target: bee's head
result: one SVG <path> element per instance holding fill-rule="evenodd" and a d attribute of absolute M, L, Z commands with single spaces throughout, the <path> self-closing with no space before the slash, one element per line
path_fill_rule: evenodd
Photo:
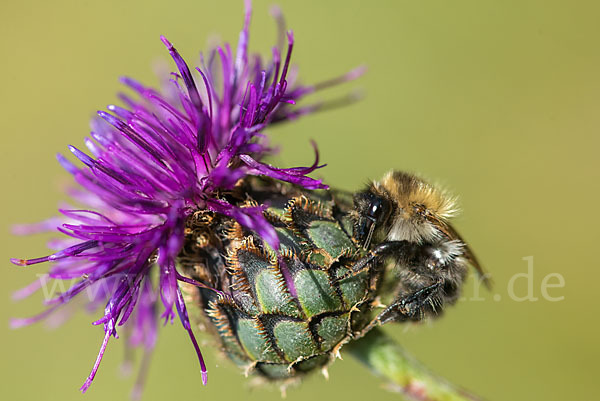
<path fill-rule="evenodd" d="M 392 211 L 393 205 L 387 197 L 373 191 L 369 189 L 359 192 L 354 195 L 354 237 L 366 248 L 369 246 L 374 234 L 380 235 L 381 228 L 387 226 L 390 215 Z"/>
<path fill-rule="evenodd" d="M 393 171 L 386 174 L 381 181 L 372 183 L 367 189 L 356 194 L 354 198 L 355 231 L 354 235 L 366 248 L 373 237 L 379 240 L 398 241 L 405 240 L 415 242 L 430 241 L 440 236 L 444 231 L 447 219 L 456 213 L 455 200 L 436 188 L 417 177 L 406 173 Z"/>

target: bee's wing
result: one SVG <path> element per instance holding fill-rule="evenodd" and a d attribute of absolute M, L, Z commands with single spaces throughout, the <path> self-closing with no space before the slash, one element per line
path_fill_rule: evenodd
<path fill-rule="evenodd" d="M 451 224 L 445 222 L 436 217 L 432 217 L 428 220 L 445 235 L 448 239 L 460 241 L 464 247 L 464 253 L 463 255 L 467 260 L 476 270 L 480 279 L 489 290 L 492 286 L 492 281 L 489 274 L 485 271 L 469 246 Z"/>

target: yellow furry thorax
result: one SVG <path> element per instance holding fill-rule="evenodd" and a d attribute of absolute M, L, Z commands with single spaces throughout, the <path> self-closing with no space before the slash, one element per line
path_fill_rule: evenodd
<path fill-rule="evenodd" d="M 444 220 L 452 217 L 456 215 L 458 211 L 456 203 L 456 198 L 451 196 L 444 191 L 426 182 L 422 179 L 412 174 L 399 171 L 390 171 L 378 182 L 373 183 L 373 188 L 376 192 L 390 200 L 403 210 L 407 217 L 412 214 L 415 207 L 423 207 L 429 212 Z"/>

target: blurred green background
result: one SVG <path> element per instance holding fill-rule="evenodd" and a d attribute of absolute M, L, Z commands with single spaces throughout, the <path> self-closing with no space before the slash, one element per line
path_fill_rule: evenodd
<path fill-rule="evenodd" d="M 435 371 L 491 400 L 598 400 L 597 379 L 600 356 L 597 287 L 600 281 L 598 247 L 600 91 L 600 3 L 593 1 L 460 1 L 347 1 L 279 1 L 298 42 L 293 54 L 304 82 L 316 82 L 365 63 L 370 71 L 358 82 L 314 97 L 327 98 L 361 87 L 366 99 L 350 107 L 312 116 L 269 131 L 283 151 L 275 160 L 281 166 L 304 165 L 313 162 L 309 139 L 317 139 L 326 168 L 316 173 L 334 186 L 355 190 L 392 168 L 412 171 L 439 182 L 460 196 L 463 213 L 455 223 L 495 279 L 495 288 L 477 296 L 471 279 L 465 289 L 465 298 L 440 320 L 425 325 L 386 327 L 407 349 Z M 2 400 L 86 400 L 127 399 L 134 378 L 119 378 L 123 341 L 112 341 L 91 390 L 84 397 L 77 391 L 92 367 L 103 332 L 89 323 L 97 317 L 80 313 L 55 331 L 39 325 L 14 331 L 7 329 L 9 317 L 28 316 L 40 310 L 40 296 L 16 304 L 10 301 L 10 292 L 30 282 L 47 268 L 43 264 L 24 269 L 9 264 L 8 257 L 36 257 L 45 254 L 45 237 L 21 238 L 10 235 L 11 224 L 37 221 L 53 214 L 63 198 L 60 188 L 70 181 L 55 161 L 55 152 L 66 151 L 66 144 L 81 145 L 94 111 L 116 101 L 119 75 L 130 75 L 150 84 L 157 82 L 151 67 L 156 60 L 170 61 L 158 35 L 165 34 L 191 63 L 217 33 L 222 40 L 235 42 L 242 23 L 242 1 L 5 1 L 0 6 L 1 85 L 0 118 L 3 199 L 1 237 L 4 266 L 1 292 Z M 210 383 L 202 389 L 196 357 L 184 331 L 178 325 L 162 329 L 145 393 L 145 400 L 184 399 L 280 400 L 278 389 L 248 388 L 248 380 L 228 362 L 218 357 L 205 337 Z M 325 398 L 399 400 L 349 356 L 331 366 L 329 382 L 318 374 L 288 393 L 288 401 Z M 251 33 L 251 49 L 268 54 L 277 30 L 268 12 L 271 1 L 255 1 Z M 531 284 L 536 302 L 510 299 L 510 278 L 528 271 L 527 257 L 533 257 Z M 549 296 L 565 298 L 554 303 L 544 298 L 541 288 L 545 276 L 557 272 L 564 278 L 565 288 L 548 288 Z M 529 288 L 526 278 L 516 276 L 514 294 L 524 298 Z"/>

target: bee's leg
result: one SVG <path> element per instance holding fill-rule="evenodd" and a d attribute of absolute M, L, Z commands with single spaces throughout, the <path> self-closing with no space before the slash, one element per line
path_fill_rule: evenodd
<path fill-rule="evenodd" d="M 411 294 L 397 298 L 394 302 L 380 313 L 363 329 L 354 337 L 360 338 L 373 328 L 373 327 L 391 322 L 403 322 L 409 320 L 421 320 L 423 317 L 422 308 L 430 304 L 431 300 L 442 287 L 442 281 L 440 280 Z"/>
<path fill-rule="evenodd" d="M 416 245 L 407 241 L 388 241 L 379 245 L 367 255 L 354 263 L 350 271 L 337 279 L 338 282 L 350 277 L 354 276 L 367 268 L 371 264 L 381 258 L 384 258 L 388 256 L 403 254 L 408 250 L 413 248 Z"/>
<path fill-rule="evenodd" d="M 379 314 L 376 319 L 380 325 L 393 321 L 397 321 L 400 322 L 408 320 L 421 320 L 423 317 L 422 308 L 429 305 L 432 299 L 442 287 L 442 281 L 440 280 L 429 286 L 423 288 L 411 294 L 397 298 L 394 302 Z"/>
<path fill-rule="evenodd" d="M 391 304 L 386 308 L 368 325 L 366 329 L 390 322 L 418 321 L 423 319 L 427 313 L 435 313 L 436 306 L 440 306 L 439 302 L 443 299 L 445 303 L 452 302 L 458 295 L 459 283 L 463 280 L 466 273 L 466 266 L 456 262 L 455 257 L 457 252 L 456 243 L 443 243 L 439 244 L 417 245 L 412 254 L 410 248 L 405 248 L 402 255 L 395 256 L 409 258 L 403 261 L 406 265 L 405 268 L 410 270 L 419 277 L 431 277 L 430 281 L 418 285 L 414 283 L 398 295 Z M 458 281 L 448 280 L 446 276 L 435 272 L 452 271 Z"/>

